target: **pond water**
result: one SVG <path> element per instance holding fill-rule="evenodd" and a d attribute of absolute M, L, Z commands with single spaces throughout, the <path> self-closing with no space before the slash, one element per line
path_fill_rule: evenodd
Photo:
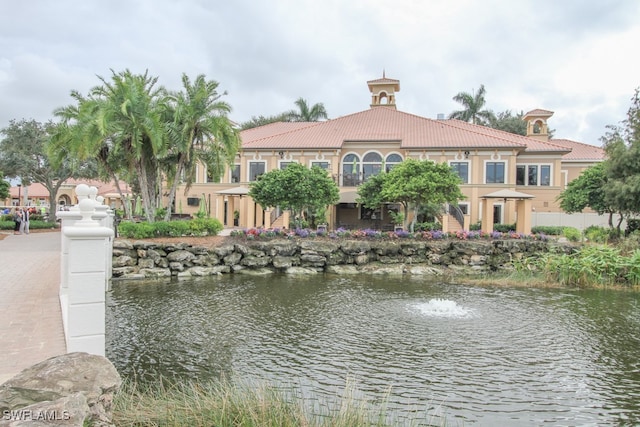
<path fill-rule="evenodd" d="M 628 292 L 486 287 L 429 282 L 422 278 L 361 276 L 353 277 L 327 275 L 250 277 L 241 275 L 225 275 L 194 282 L 115 283 L 107 298 L 107 355 L 122 374 L 144 382 L 161 376 L 202 381 L 224 377 L 245 382 L 295 388 L 313 410 L 321 411 L 355 383 L 354 395 L 373 403 L 384 401 L 394 424 L 439 425 L 515 426 L 564 425 L 569 426 L 640 425 L 640 295 Z"/>

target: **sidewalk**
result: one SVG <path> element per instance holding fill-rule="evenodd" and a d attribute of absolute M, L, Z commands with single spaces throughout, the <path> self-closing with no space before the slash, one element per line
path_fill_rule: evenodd
<path fill-rule="evenodd" d="M 59 298 L 61 237 L 60 232 L 33 232 L 28 235 L 9 235 L 0 242 L 0 385 L 25 368 L 51 357 L 66 353 L 66 349 Z"/>

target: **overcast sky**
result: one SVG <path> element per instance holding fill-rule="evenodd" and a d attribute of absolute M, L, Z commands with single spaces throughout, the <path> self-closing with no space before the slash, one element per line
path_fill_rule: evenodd
<path fill-rule="evenodd" d="M 640 63 L 637 52 L 640 41 L 640 0 L 455 0 L 222 0 L 0 0 L 0 127 L 5 127 L 11 119 L 32 118 L 43 122 L 53 118 L 52 110 L 71 103 L 71 89 L 85 93 L 99 82 L 97 76 L 109 77 L 112 70 L 150 71 L 168 89 L 179 90 L 182 72 L 193 78 L 200 73 L 218 82 L 233 110 L 231 118 L 239 123 L 259 115 L 274 115 L 294 108 L 294 101 L 301 96 L 311 104 L 322 102 L 332 119 L 369 108 L 370 98 L 366 81 L 385 76 L 400 80 L 401 90 L 395 98 L 399 110 L 432 118 L 461 108 L 451 98 L 460 91 L 471 92 L 485 84 L 487 108 L 495 111 L 545 109 L 556 112 L 548 123 L 558 137 L 599 145 L 607 124 L 617 124 L 624 119 L 635 89 L 640 86 Z"/>

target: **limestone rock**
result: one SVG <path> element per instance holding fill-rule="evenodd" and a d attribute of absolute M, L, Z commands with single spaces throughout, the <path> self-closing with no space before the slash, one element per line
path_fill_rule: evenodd
<path fill-rule="evenodd" d="M 61 417 L 68 411 L 70 420 L 57 420 L 55 425 L 50 419 L 48 424 L 36 424 L 33 420 L 28 423 L 20 424 L 24 419 L 5 420 L 8 426 L 22 426 L 53 425 L 82 426 L 86 417 L 95 426 L 111 426 L 112 405 L 113 397 L 121 385 L 121 378 L 111 361 L 101 356 L 75 352 L 53 357 L 26 369 L 0 386 L 0 412 L 24 409 L 50 416 L 57 415 Z M 85 411 L 80 407 L 86 405 Z M 23 416 L 17 418 L 26 418 L 23 411 Z M 71 414 L 77 415 L 72 419 Z"/>
<path fill-rule="evenodd" d="M 342 274 L 348 274 L 352 275 L 359 274 L 361 273 L 356 266 L 352 265 L 331 265 L 326 267 L 326 269 L 327 273 Z"/>
<path fill-rule="evenodd" d="M 182 262 L 194 260 L 195 256 L 193 253 L 186 250 L 178 250 L 173 252 L 172 252 L 167 255 L 167 260 L 170 262 Z"/>
<path fill-rule="evenodd" d="M 319 272 L 318 271 L 312 268 L 302 267 L 293 266 L 286 269 L 285 272 L 286 274 L 290 274 L 294 275 L 299 274 L 316 274 Z"/>

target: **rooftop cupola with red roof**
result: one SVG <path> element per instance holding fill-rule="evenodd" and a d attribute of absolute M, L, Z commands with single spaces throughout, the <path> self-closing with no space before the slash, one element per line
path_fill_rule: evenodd
<path fill-rule="evenodd" d="M 544 141 L 548 141 L 549 137 L 547 121 L 555 112 L 541 109 L 536 109 L 526 113 L 522 119 L 527 123 L 527 131 L 526 136 L 529 137 Z"/>
<path fill-rule="evenodd" d="M 395 96 L 395 92 L 400 90 L 399 80 L 386 78 L 384 70 L 382 78 L 368 81 L 367 83 L 372 96 L 371 107 L 386 107 L 396 109 Z"/>

